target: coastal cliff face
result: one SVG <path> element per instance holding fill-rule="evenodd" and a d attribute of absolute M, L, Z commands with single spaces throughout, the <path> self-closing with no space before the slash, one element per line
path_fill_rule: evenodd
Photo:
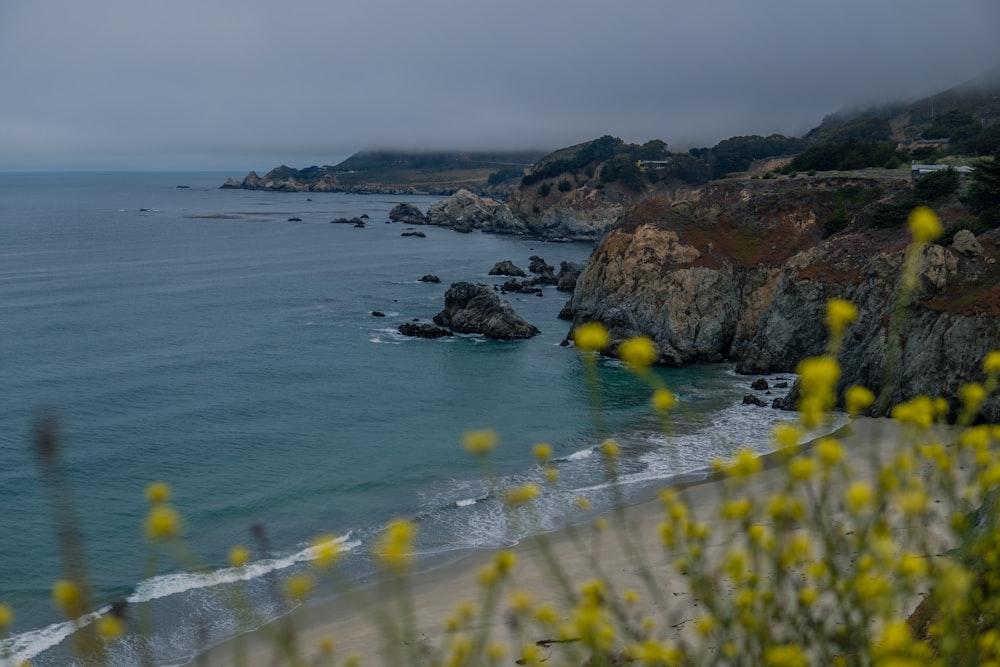
<path fill-rule="evenodd" d="M 652 196 L 670 196 L 675 199 L 678 193 L 662 189 L 647 188 L 641 192 L 634 192 L 615 183 L 599 188 L 591 184 L 578 185 L 568 177 L 561 176 L 526 186 L 520 186 L 510 195 L 506 202 L 515 217 L 523 222 L 531 234 L 546 238 L 591 241 L 599 240 L 620 222 L 631 207 Z M 560 189 L 559 183 L 567 183 L 570 189 Z"/>
<path fill-rule="evenodd" d="M 901 361 L 891 373 L 886 373 L 889 323 L 899 298 L 899 280 L 907 239 L 904 229 L 873 229 L 866 222 L 876 199 L 856 211 L 846 229 L 824 240 L 824 223 L 841 187 L 868 188 L 881 199 L 890 199 L 906 185 L 850 179 L 814 179 L 776 181 L 720 181 L 708 184 L 685 201 L 649 200 L 634 207 L 602 242 L 580 276 L 571 305 L 575 323 L 597 319 L 607 325 L 615 342 L 639 334 L 650 336 L 658 346 L 661 363 L 671 365 L 727 359 L 735 361 L 740 373 L 790 372 L 803 357 L 822 353 L 825 348 L 824 307 L 829 297 L 848 299 L 859 307 L 859 317 L 844 342 L 842 387 L 859 383 L 877 391 L 888 381 L 891 405 L 918 395 L 954 396 L 962 383 L 982 380 L 981 361 L 990 350 L 1000 347 L 1000 234 L 990 231 L 975 242 L 963 237 L 952 246 L 928 245 L 921 259 L 918 284 L 900 321 Z M 1000 401 L 992 398 L 983 411 L 990 419 L 1000 419 Z"/>

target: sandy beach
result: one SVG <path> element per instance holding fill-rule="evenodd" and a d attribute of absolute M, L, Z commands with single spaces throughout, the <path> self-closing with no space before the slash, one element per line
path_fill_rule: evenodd
<path fill-rule="evenodd" d="M 546 563 L 545 551 L 552 554 L 575 587 L 599 576 L 618 594 L 630 588 L 641 593 L 633 608 L 636 615 L 653 617 L 658 628 L 671 628 L 665 633 L 692 633 L 693 620 L 700 614 L 684 580 L 670 564 L 674 556 L 664 552 L 657 527 L 664 517 L 663 504 L 657 499 L 624 509 L 629 538 L 623 540 L 617 528 L 623 525 L 620 515 L 606 517 L 610 527 L 601 532 L 590 522 L 525 540 L 513 549 L 518 561 L 503 590 L 498 610 L 491 619 L 491 639 L 507 646 L 504 659 L 498 664 L 513 664 L 525 644 L 556 637 L 541 636 L 535 626 L 518 628 L 508 623 L 505 615 L 511 590 L 529 591 L 536 605 L 552 602 L 560 609 L 567 609 L 566 597 Z M 463 601 L 481 601 L 483 588 L 477 581 L 477 571 L 497 557 L 494 551 L 476 551 L 450 565 L 411 576 L 416 645 L 401 648 L 399 639 L 388 639 L 373 621 L 370 606 L 366 612 L 350 595 L 308 604 L 292 612 L 302 656 L 310 660 L 324 640 L 333 640 L 338 664 L 349 654 L 362 655 L 362 664 L 398 664 L 400 658 L 411 658 L 425 646 L 440 646 L 447 636 L 446 621 Z M 876 460 L 886 460 L 905 436 L 901 423 L 888 419 L 857 418 L 836 434 L 846 451 L 853 481 L 871 480 Z M 261 667 L 274 664 L 275 636 L 282 626 L 282 620 L 219 646 L 202 656 L 196 664 Z M 696 517 L 710 524 L 713 533 L 704 557 L 710 559 L 729 546 L 725 523 L 718 515 L 723 496 L 723 482 L 716 478 L 686 486 L 679 491 Z M 767 455 L 763 469 L 746 480 L 746 494 L 763 498 L 780 489 L 786 475 L 778 464 L 779 454 Z M 386 613 L 399 615 L 396 601 L 383 587 L 376 585 L 356 592 Z M 642 592 L 646 590 L 640 570 L 643 563 L 649 568 L 662 594 L 659 602 Z"/>

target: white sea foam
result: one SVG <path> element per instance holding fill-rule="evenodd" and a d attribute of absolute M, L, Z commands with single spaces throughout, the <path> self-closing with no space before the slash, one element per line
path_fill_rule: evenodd
<path fill-rule="evenodd" d="M 455 501 L 455 505 L 459 507 L 464 507 L 474 505 L 478 500 L 474 498 L 469 498 L 467 499 L 462 499 Z"/>
<path fill-rule="evenodd" d="M 253 562 L 239 568 L 226 568 L 205 572 L 165 574 L 142 581 L 127 599 L 130 604 L 142 603 L 194 590 L 242 581 L 246 581 L 317 558 L 319 546 L 310 546 L 286 557 Z M 9 653 L 12 658 L 11 664 L 20 664 L 28 661 L 44 651 L 56 646 L 71 636 L 75 630 L 73 622 L 60 622 L 39 629 L 17 634 L 0 642 L 0 656 Z M 109 611 L 111 607 L 105 607 L 81 617 L 78 622 L 81 627 L 89 625 Z M 349 540 L 350 534 L 334 539 L 342 552 L 348 552 L 358 547 L 361 542 Z"/>
<path fill-rule="evenodd" d="M 68 621 L 52 624 L 46 627 L 17 634 L 0 641 L 0 656 L 10 654 L 10 662 L 1 664 L 19 665 L 28 661 L 40 653 L 63 642 L 75 632 L 74 622 Z M 103 614 L 110 610 L 109 607 L 80 617 L 77 621 L 81 627 L 88 626 Z"/>
<path fill-rule="evenodd" d="M 239 568 L 230 567 L 206 572 L 178 573 L 157 576 L 139 583 L 133 595 L 128 598 L 129 603 L 146 602 L 196 589 L 255 579 L 269 573 L 287 568 L 299 563 L 310 561 L 316 558 L 318 547 L 310 546 L 286 557 L 256 561 Z M 349 552 L 361 544 L 357 541 L 349 541 L 350 534 L 335 539 L 342 552 Z"/>
<path fill-rule="evenodd" d="M 576 461 L 585 459 L 593 456 L 595 450 L 592 448 L 586 448 L 588 449 L 579 450 L 570 454 L 564 458 L 569 461 Z"/>

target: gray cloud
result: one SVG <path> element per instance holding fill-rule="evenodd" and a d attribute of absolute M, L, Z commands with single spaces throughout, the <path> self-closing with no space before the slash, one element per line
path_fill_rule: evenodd
<path fill-rule="evenodd" d="M 433 148 L 554 148 L 612 133 L 632 142 L 661 137 L 673 146 L 708 145 L 735 134 L 800 133 L 843 105 L 923 96 L 964 81 L 1000 63 L 1000 4 L 992 0 L 902 0 L 818 2 L 803 0 L 627 0 L 614 4 L 580 0 L 512 0 L 489 3 L 472 0 L 296 0 L 284 4 L 258 0 L 154 3 L 119 0 L 80 3 L 69 0 L 6 0 L 0 8 L 0 169 L 96 167 L 265 169 L 282 162 L 296 166 L 334 162 L 357 150 L 374 147 Z"/>

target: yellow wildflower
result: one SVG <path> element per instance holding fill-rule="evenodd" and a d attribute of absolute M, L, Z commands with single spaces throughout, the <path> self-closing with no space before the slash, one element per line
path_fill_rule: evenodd
<path fill-rule="evenodd" d="M 723 518 L 730 519 L 744 519 L 749 516 L 752 509 L 752 504 L 749 498 L 740 498 L 724 502 L 720 509 L 720 514 Z"/>
<path fill-rule="evenodd" d="M 546 603 L 536 608 L 534 615 L 536 621 L 544 625 L 553 625 L 559 620 L 559 616 L 554 607 L 550 604 Z"/>
<path fill-rule="evenodd" d="M 774 536 L 772 532 L 767 526 L 760 524 L 754 524 L 748 527 L 747 532 L 748 536 L 753 544 L 762 549 L 769 550 L 774 546 Z"/>
<path fill-rule="evenodd" d="M 229 550 L 228 561 L 232 567 L 237 568 L 243 567 L 249 561 L 249 551 L 245 546 L 238 545 Z"/>
<path fill-rule="evenodd" d="M 467 431 L 463 436 L 463 446 L 469 453 L 480 456 L 488 453 L 494 449 L 499 441 L 499 436 L 495 431 L 487 429 Z"/>
<path fill-rule="evenodd" d="M 841 371 L 839 363 L 833 358 L 828 356 L 808 357 L 801 361 L 797 367 L 797 371 L 800 376 L 800 386 L 803 393 L 809 395 L 821 395 L 831 391 L 839 379 Z"/>
<path fill-rule="evenodd" d="M 986 392 L 983 386 L 977 383 L 969 383 L 961 386 L 958 391 L 959 398 L 968 410 L 976 410 L 986 397 Z"/>
<path fill-rule="evenodd" d="M 796 532 L 786 539 L 781 557 L 781 564 L 785 566 L 799 564 L 805 562 L 809 559 L 811 552 L 811 544 L 809 536 L 806 532 Z"/>
<path fill-rule="evenodd" d="M 664 388 L 659 388 L 654 391 L 652 397 L 652 404 L 655 410 L 661 412 L 665 412 L 671 410 L 676 406 L 677 402 L 676 396 L 669 390 Z"/>
<path fill-rule="evenodd" d="M 994 350 L 987 354 L 983 362 L 983 369 L 988 374 L 995 374 L 1000 373 L 1000 350 Z"/>
<path fill-rule="evenodd" d="M 874 494 L 869 484 L 862 481 L 858 481 L 851 484 L 845 493 L 845 499 L 848 510 L 851 514 L 856 515 L 865 510 L 870 509 L 873 503 Z"/>
<path fill-rule="evenodd" d="M 925 206 L 918 206 L 911 211 L 908 218 L 908 226 L 914 241 L 918 243 L 928 243 L 933 241 L 941 235 L 943 230 L 941 223 L 937 215 L 929 208 Z"/>
<path fill-rule="evenodd" d="M 533 449 L 534 455 L 540 464 L 545 464 L 550 460 L 553 452 L 553 448 L 551 444 L 547 443 L 537 443 Z"/>
<path fill-rule="evenodd" d="M 413 554 L 413 542 L 416 532 L 416 526 L 410 521 L 399 519 L 391 520 L 375 545 L 375 554 L 380 563 L 385 567 L 400 572 L 405 571 L 411 563 Z"/>
<path fill-rule="evenodd" d="M 917 578 L 926 576 L 929 570 L 926 557 L 910 552 L 905 552 L 899 557 L 898 568 L 902 575 L 912 578 Z"/>
<path fill-rule="evenodd" d="M 777 520 L 794 521 L 798 521 L 802 519 L 804 515 L 804 507 L 801 500 L 790 495 L 779 493 L 773 495 L 769 500 L 766 511 L 770 517 Z"/>
<path fill-rule="evenodd" d="M 97 622 L 97 630 L 100 637 L 105 641 L 112 641 L 122 636 L 125 632 L 125 625 L 121 618 L 112 614 L 101 616 Z"/>
<path fill-rule="evenodd" d="M 314 565 L 319 568 L 324 569 L 329 568 L 339 560 L 341 556 L 341 547 L 340 542 L 336 536 L 327 534 L 316 537 L 312 543 L 314 555 Z"/>
<path fill-rule="evenodd" d="M 695 622 L 695 627 L 698 633 L 703 636 L 708 636 L 717 628 L 718 624 L 714 616 L 706 613 L 701 615 Z"/>
<path fill-rule="evenodd" d="M 148 501 L 153 504 L 166 502 L 169 500 L 171 493 L 171 488 L 166 482 L 153 482 L 146 487 L 145 496 Z"/>
<path fill-rule="evenodd" d="M 835 298 L 829 300 L 826 305 L 826 325 L 832 337 L 837 338 L 841 338 L 847 326 L 854 322 L 858 316 L 858 311 L 854 304 L 845 300 Z"/>
<path fill-rule="evenodd" d="M 513 551 L 507 550 L 503 550 L 498 552 L 495 558 L 494 563 L 498 573 L 502 576 L 506 575 L 515 567 L 517 560 L 517 556 Z"/>
<path fill-rule="evenodd" d="M 167 540 L 176 537 L 181 533 L 182 521 L 179 513 L 168 505 L 160 503 L 153 506 L 150 510 L 146 519 L 145 528 L 148 539 L 155 541 Z"/>
<path fill-rule="evenodd" d="M 833 467 L 840 463 L 844 457 L 844 453 L 843 446 L 836 439 L 829 437 L 824 437 L 816 444 L 816 450 L 817 456 L 824 467 L 828 469 Z"/>
<path fill-rule="evenodd" d="M 628 366 L 634 370 L 639 370 L 647 368 L 656 362 L 659 355 L 654 342 L 649 338 L 645 336 L 641 336 L 624 340 L 618 348 L 618 355 Z"/>
<path fill-rule="evenodd" d="M 770 667 L 808 667 L 809 661 L 801 646 L 789 644 L 787 645 L 777 645 L 766 648 L 763 655 L 764 663 Z"/>
<path fill-rule="evenodd" d="M 549 484 L 554 484 L 558 481 L 559 477 L 559 471 L 555 468 L 551 466 L 547 466 L 544 471 L 545 476 L 546 480 Z"/>
<path fill-rule="evenodd" d="M 283 589 L 286 599 L 293 602 L 300 602 L 304 600 L 313 589 L 314 583 L 313 577 L 306 573 L 299 573 L 291 576 L 286 579 L 283 584 Z"/>
<path fill-rule="evenodd" d="M 14 616 L 12 608 L 7 603 L 0 603 L 0 632 L 6 628 L 12 623 Z"/>
<path fill-rule="evenodd" d="M 536 666 L 542 664 L 542 657 L 540 652 L 538 646 L 532 643 L 522 645 L 521 658 L 517 660 L 517 664 L 521 665 Z"/>
<path fill-rule="evenodd" d="M 739 450 L 726 470 L 727 474 L 732 477 L 746 477 L 759 471 L 762 466 L 762 461 L 753 450 L 747 448 L 743 448 Z"/>
<path fill-rule="evenodd" d="M 325 655 L 329 655 L 333 653 L 336 643 L 332 638 L 328 637 L 322 637 L 318 642 L 317 647 L 320 653 Z"/>
<path fill-rule="evenodd" d="M 531 612 L 534 604 L 534 598 L 531 592 L 521 589 L 517 589 L 510 594 L 509 608 L 515 613 L 520 614 L 527 614 Z"/>
<path fill-rule="evenodd" d="M 786 423 L 781 423 L 774 427 L 773 434 L 774 441 L 783 448 L 793 447 L 799 444 L 802 437 L 802 431 L 794 425 Z"/>
<path fill-rule="evenodd" d="M 540 495 L 540 490 L 537 484 L 529 482 L 522 485 L 508 489 L 505 495 L 505 499 L 508 504 L 512 506 L 517 506 L 525 504 L 531 501 Z"/>
<path fill-rule="evenodd" d="M 797 482 L 802 482 L 809 481 L 812 477 L 815 471 L 815 460 L 810 457 L 804 457 L 800 456 L 795 458 L 789 463 L 788 470 L 790 479 Z"/>
<path fill-rule="evenodd" d="M 914 489 L 900 493 L 897 498 L 896 501 L 900 509 L 904 514 L 912 516 L 924 514 L 927 510 L 929 500 L 926 492 L 919 489 Z"/>
<path fill-rule="evenodd" d="M 506 649 L 504 645 L 496 641 L 490 641 L 486 648 L 486 654 L 491 663 L 496 663 L 502 660 L 506 655 Z"/>
<path fill-rule="evenodd" d="M 587 322 L 575 328 L 574 335 L 574 343 L 576 347 L 582 350 L 596 352 L 603 350 L 608 346 L 609 340 L 609 335 L 607 330 L 604 325 L 598 322 Z"/>
<path fill-rule="evenodd" d="M 497 584 L 500 578 L 495 566 L 491 565 L 483 565 L 478 571 L 477 576 L 477 580 L 483 588 L 490 588 Z"/>
<path fill-rule="evenodd" d="M 615 459 L 620 457 L 621 453 L 620 445 L 612 439 L 607 439 L 602 443 L 601 448 L 602 454 L 609 459 Z"/>
<path fill-rule="evenodd" d="M 78 618 L 83 612 L 83 605 L 82 592 L 78 585 L 74 582 L 69 580 L 57 580 L 53 586 L 52 594 L 55 602 L 67 618 Z"/>
<path fill-rule="evenodd" d="M 875 399 L 875 395 L 872 391 L 865 387 L 857 385 L 853 385 L 845 391 L 845 408 L 847 412 L 851 417 L 855 417 L 872 405 Z"/>
<path fill-rule="evenodd" d="M 894 407 L 891 412 L 891 416 L 900 421 L 914 425 L 920 428 L 927 428 L 932 424 L 936 413 L 934 403 L 928 396 L 918 396 L 910 401 L 899 404 Z"/>
<path fill-rule="evenodd" d="M 807 606 L 813 605 L 819 597 L 819 593 L 817 589 L 811 586 L 807 586 L 799 591 L 799 600 L 802 605 Z"/>

